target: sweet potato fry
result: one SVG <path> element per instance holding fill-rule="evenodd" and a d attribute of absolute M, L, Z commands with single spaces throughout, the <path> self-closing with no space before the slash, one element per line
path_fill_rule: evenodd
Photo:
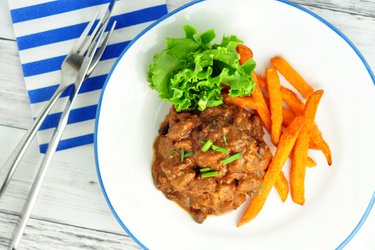
<path fill-rule="evenodd" d="M 306 103 L 303 115 L 305 119 L 305 124 L 300 133 L 297 139 L 294 149 L 294 153 L 292 157 L 292 161 L 290 173 L 291 193 L 292 198 L 294 202 L 298 204 L 303 205 L 305 200 L 304 195 L 304 183 L 308 150 L 311 132 L 314 125 L 314 121 L 316 112 L 321 98 L 324 92 L 323 90 L 319 90 L 312 93 L 309 97 Z"/>
<path fill-rule="evenodd" d="M 241 66 L 243 64 L 250 59 L 253 58 L 253 53 L 250 48 L 242 44 L 238 44 L 236 48 L 237 51 L 240 55 L 240 62 Z"/>
<path fill-rule="evenodd" d="M 262 92 L 261 91 L 255 73 L 253 75 L 254 82 L 255 80 L 256 85 L 252 94 L 253 95 L 251 95 L 256 103 L 256 109 L 268 132 L 271 134 L 271 125 L 270 110 L 269 112 L 268 106 Z"/>
<path fill-rule="evenodd" d="M 247 108 L 256 109 L 256 103 L 253 98 L 253 97 L 250 96 L 246 97 L 237 97 L 233 98 L 226 94 L 222 94 L 223 98 L 225 103 L 229 104 L 233 104 L 243 108 Z"/>
<path fill-rule="evenodd" d="M 250 221 L 256 217 L 264 205 L 265 202 L 273 185 L 274 185 L 281 172 L 282 168 L 286 161 L 293 147 L 302 127 L 304 126 L 304 116 L 297 116 L 293 121 L 286 129 L 283 133 L 281 137 L 275 154 L 269 166 L 262 182 L 262 188 L 259 192 L 257 196 L 253 197 L 248 206 L 245 212 L 237 225 L 240 226 Z"/>
<path fill-rule="evenodd" d="M 283 121 L 282 125 L 286 127 L 288 127 L 294 119 L 295 118 L 295 114 L 291 111 L 285 108 L 283 108 L 282 111 L 283 117 Z"/>
<path fill-rule="evenodd" d="M 283 203 L 286 200 L 289 192 L 289 188 L 288 181 L 285 176 L 283 172 L 281 170 L 280 173 L 274 185 Z"/>
<path fill-rule="evenodd" d="M 317 164 L 312 158 L 308 157 L 307 156 L 306 166 L 312 168 L 310 167 L 314 167 L 318 165 Z"/>
<path fill-rule="evenodd" d="M 332 156 L 330 148 L 328 144 L 323 138 L 321 132 L 318 127 L 314 124 L 312 131 L 311 137 L 312 141 L 316 144 L 323 153 L 326 159 L 329 166 L 332 164 Z"/>
<path fill-rule="evenodd" d="M 303 103 L 293 91 L 285 87 L 280 87 L 280 88 L 282 99 L 296 114 L 302 114 L 304 110 L 304 105 Z"/>
<path fill-rule="evenodd" d="M 321 150 L 320 149 L 315 143 L 312 139 L 311 139 L 309 143 L 309 149 L 317 150 Z M 315 129 L 315 127 L 314 125 L 313 131 L 316 129 L 318 128 L 316 127 Z"/>
<path fill-rule="evenodd" d="M 311 142 L 309 144 L 310 149 L 318 149 L 322 151 L 329 165 L 333 164 L 332 163 L 332 157 L 330 148 L 327 142 L 324 140 L 320 131 L 315 123 L 312 130 L 311 138 Z M 281 87 L 281 93 L 283 101 L 291 108 L 294 113 L 299 115 L 302 114 L 305 106 L 295 93 L 291 90 L 285 87 Z M 290 119 L 292 113 L 283 110 L 283 116 L 288 118 L 287 119 L 285 117 L 283 121 L 284 127 Z"/>
<path fill-rule="evenodd" d="M 302 77 L 285 59 L 279 56 L 271 59 L 271 64 L 285 77 L 288 82 L 292 85 L 301 93 L 304 98 L 308 98 L 309 95 L 314 91 L 313 89 Z"/>
<path fill-rule="evenodd" d="M 275 69 L 271 68 L 267 68 L 266 73 L 266 77 L 269 97 L 271 120 L 271 134 L 272 142 L 277 145 L 280 137 L 283 118 L 282 113 L 282 101 L 280 89 L 280 83 L 279 79 L 278 74 Z"/>
<path fill-rule="evenodd" d="M 267 89 L 267 85 L 266 78 L 259 74 L 255 73 L 256 76 L 260 87 L 264 89 Z"/>

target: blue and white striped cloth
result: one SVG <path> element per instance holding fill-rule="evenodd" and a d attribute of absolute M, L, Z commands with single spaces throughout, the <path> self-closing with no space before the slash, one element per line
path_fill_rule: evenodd
<path fill-rule="evenodd" d="M 57 88 L 60 80 L 60 67 L 66 55 L 89 21 L 99 9 L 105 10 L 109 0 L 8 0 L 15 33 L 17 41 L 26 85 L 34 117 L 38 114 Z M 90 78 L 84 82 L 69 118 L 68 124 L 58 148 L 60 150 L 92 143 L 94 138 L 93 133 L 97 104 L 101 89 L 105 81 L 106 77 L 117 57 L 127 45 L 138 33 L 167 12 L 165 0 L 121 0 L 116 3 L 111 22 L 117 20 L 116 29 L 104 54 L 96 69 Z M 63 108 L 61 104 L 57 106 L 48 117 L 38 133 L 38 139 L 41 152 L 45 152 L 54 128 L 57 124 Z M 67 94 L 63 98 L 67 98 Z"/>

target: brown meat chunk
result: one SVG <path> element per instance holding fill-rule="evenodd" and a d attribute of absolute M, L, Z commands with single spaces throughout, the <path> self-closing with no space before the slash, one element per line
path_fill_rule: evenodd
<path fill-rule="evenodd" d="M 177 112 L 172 108 L 159 129 L 159 134 L 154 143 L 154 159 L 152 167 L 152 173 L 155 185 L 160 190 L 170 199 L 174 200 L 190 213 L 196 222 L 201 223 L 210 215 L 219 215 L 237 208 L 245 201 L 247 194 L 251 196 L 257 193 L 263 176 L 271 158 L 271 152 L 263 140 L 263 130 L 261 121 L 255 112 L 248 111 L 232 105 L 224 105 L 207 109 L 201 112 Z M 227 149 L 229 152 L 218 152 L 211 149 L 206 152 L 202 152 L 202 145 L 208 140 L 212 140 L 214 145 Z M 213 171 L 218 172 L 218 176 L 203 178 L 199 169 L 209 167 Z M 236 153 L 242 153 L 242 158 L 228 164 L 222 164 L 222 160 Z"/>

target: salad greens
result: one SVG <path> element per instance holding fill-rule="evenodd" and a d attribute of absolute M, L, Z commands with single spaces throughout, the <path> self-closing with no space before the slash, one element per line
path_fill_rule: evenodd
<path fill-rule="evenodd" d="M 228 86 L 228 94 L 233 97 L 242 96 L 247 96 L 251 94 L 255 85 L 252 79 L 252 72 L 256 65 L 252 58 L 242 65 L 239 62 L 240 55 L 236 52 L 236 46 L 243 42 L 235 36 L 224 36 L 220 44 L 213 44 L 212 42 L 216 35 L 213 30 L 209 30 L 199 35 L 194 27 L 185 24 L 184 28 L 185 34 L 185 38 L 166 38 L 167 47 L 162 51 L 154 55 L 153 62 L 149 67 L 147 78 L 150 83 L 150 87 L 158 92 L 162 100 L 171 102 L 174 104 L 176 111 L 188 110 L 192 111 L 197 109 L 201 111 L 209 107 L 213 107 L 223 104 L 221 93 L 224 84 Z"/>

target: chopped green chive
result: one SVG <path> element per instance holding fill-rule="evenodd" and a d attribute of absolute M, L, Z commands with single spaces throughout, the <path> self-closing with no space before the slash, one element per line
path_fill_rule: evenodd
<path fill-rule="evenodd" d="M 201 174 L 202 179 L 203 178 L 214 177 L 218 176 L 218 172 L 216 171 L 212 172 L 206 172 Z"/>
<path fill-rule="evenodd" d="M 241 158 L 242 156 L 242 154 L 240 153 L 236 153 L 238 154 L 235 154 L 221 161 L 223 164 L 228 164 Z"/>
<path fill-rule="evenodd" d="M 202 173 L 205 173 L 210 171 L 213 170 L 209 167 L 205 167 L 207 168 L 202 168 L 198 170 Z"/>
<path fill-rule="evenodd" d="M 263 189 L 263 185 L 261 184 L 260 183 L 259 190 L 262 190 Z"/>
<path fill-rule="evenodd" d="M 181 149 L 181 155 L 180 153 L 181 161 L 182 163 L 185 157 L 185 153 L 184 149 Z"/>
<path fill-rule="evenodd" d="M 169 155 L 174 155 L 172 154 L 176 153 L 176 150 L 173 150 L 168 152 Z"/>
<path fill-rule="evenodd" d="M 192 152 L 187 152 L 183 155 L 186 157 L 189 157 L 194 155 L 194 152 L 190 151 Z"/>
<path fill-rule="evenodd" d="M 207 152 L 213 144 L 213 141 L 212 140 L 208 140 L 208 142 L 207 140 L 203 146 L 202 145 L 202 150 L 203 152 Z"/>
<path fill-rule="evenodd" d="M 186 157 L 192 156 L 194 153 L 192 152 L 186 152 L 186 154 L 184 149 L 181 149 L 181 155 L 180 153 L 181 161 L 182 163 L 183 161 Z"/>
<path fill-rule="evenodd" d="M 223 153 L 227 153 L 230 151 L 226 148 L 221 147 L 214 145 L 212 145 L 212 150 Z"/>
<path fill-rule="evenodd" d="M 226 146 L 227 144 L 227 139 L 225 134 L 223 134 L 223 140 L 225 144 Z"/>

